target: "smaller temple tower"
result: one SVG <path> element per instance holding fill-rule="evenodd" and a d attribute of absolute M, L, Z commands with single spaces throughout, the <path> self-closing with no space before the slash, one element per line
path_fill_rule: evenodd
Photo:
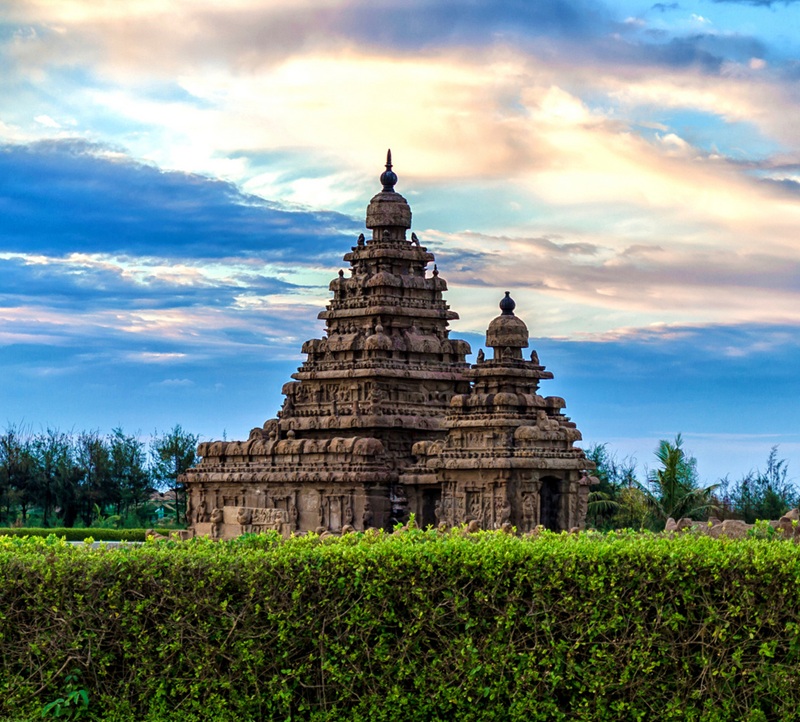
<path fill-rule="evenodd" d="M 486 336 L 486 345 L 492 349 L 493 357 L 486 360 L 480 352 L 478 362 L 466 373 L 472 382 L 471 392 L 453 396 L 445 422 L 447 434 L 443 441 L 418 443 L 413 447 L 419 461 L 405 480 L 408 485 L 442 490 L 434 508 L 435 521 L 449 526 L 476 521 L 483 528 L 498 528 L 508 523 L 522 531 L 530 531 L 541 525 L 553 531 L 584 527 L 590 485 L 597 481 L 586 473 L 594 466 L 574 444 L 581 436 L 574 423 L 562 413 L 565 403 L 561 397 L 543 397 L 538 394 L 539 381 L 554 378 L 540 363 L 535 350 L 526 361 L 521 350 L 528 347 L 528 328 L 514 313 L 515 303 L 507 291 L 500 304 L 501 314 L 490 322 Z"/>

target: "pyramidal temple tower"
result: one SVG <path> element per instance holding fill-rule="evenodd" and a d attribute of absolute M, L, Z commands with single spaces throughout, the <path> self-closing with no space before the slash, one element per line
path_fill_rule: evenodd
<path fill-rule="evenodd" d="M 183 476 L 187 491 L 187 518 L 194 533 L 220 538 L 272 528 L 283 533 L 393 527 L 413 514 L 420 525 L 476 521 L 484 529 L 510 524 L 525 532 L 540 524 L 554 530 L 583 526 L 593 465 L 573 443 L 582 436 L 563 413 L 564 399 L 537 395 L 539 380 L 552 378 L 533 353 L 530 361 L 523 360 L 522 349 L 528 346 L 528 327 L 513 314 L 515 305 L 508 292 L 500 303 L 502 314 L 490 323 L 486 341 L 495 356 L 486 361 L 482 350 L 475 366 L 468 365 L 469 343 L 449 336 L 448 322 L 458 318 L 442 297 L 447 288 L 430 253 L 410 231 L 412 214 L 407 200 L 394 189 L 397 182 L 389 151 L 380 192 L 370 200 L 365 219 L 371 238 L 361 234 L 344 259 L 350 266 L 329 284 L 333 298 L 319 316 L 325 323 L 325 336 L 307 341 L 301 348 L 307 359 L 282 389 L 285 399 L 277 417 L 252 430 L 247 441 L 201 443 L 197 451 L 203 460 Z"/>

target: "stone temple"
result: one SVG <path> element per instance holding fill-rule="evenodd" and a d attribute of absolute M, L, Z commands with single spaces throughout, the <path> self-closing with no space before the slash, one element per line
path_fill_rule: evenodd
<path fill-rule="evenodd" d="M 223 538 L 274 528 L 282 533 L 388 529 L 413 517 L 419 526 L 470 524 L 488 530 L 510 525 L 525 533 L 540 525 L 555 531 L 584 526 L 593 465 L 574 444 L 582 435 L 564 413 L 563 398 L 538 395 L 539 381 L 553 378 L 533 351 L 525 358 L 530 336 L 524 322 L 514 314 L 515 304 L 508 291 L 500 302 L 501 314 L 489 323 L 485 341 L 489 352 L 479 351 L 476 365 L 468 365 L 469 343 L 449 337 L 448 322 L 458 318 L 442 297 L 447 288 L 430 253 L 413 232 L 408 239 L 412 216 L 408 201 L 394 189 L 397 182 L 389 152 L 380 191 L 367 206 L 366 225 L 372 237 L 361 236 L 343 259 L 350 267 L 331 282 L 332 299 L 319 316 L 325 323 L 325 336 L 307 341 L 301 349 L 307 358 L 282 389 L 285 399 L 277 417 L 252 430 L 247 441 L 217 441 L 199 444 L 200 462 L 182 477 L 187 491 L 187 517 L 194 534 Z"/>

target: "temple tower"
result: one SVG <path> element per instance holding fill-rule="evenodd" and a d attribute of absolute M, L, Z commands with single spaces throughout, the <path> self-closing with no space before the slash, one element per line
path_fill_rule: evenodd
<path fill-rule="evenodd" d="M 394 189 L 397 180 L 388 151 L 385 170 L 379 178 L 383 189 L 371 199 L 366 212 L 366 228 L 372 232 L 371 239 L 361 235 L 344 259 L 350 266 L 329 284 L 333 299 L 319 316 L 326 324 L 324 338 L 309 340 L 302 347 L 308 358 L 283 388 L 286 399 L 279 415 L 281 436 L 293 430 L 298 438 L 326 438 L 356 434 L 381 440 L 390 472 L 391 520 L 404 520 L 416 504 L 397 483 L 398 473 L 412 462 L 411 447 L 417 440 L 442 438 L 444 414 L 452 395 L 468 390 L 466 354 L 471 350 L 465 341 L 449 338 L 448 321 L 459 318 L 442 298 L 447 286 L 434 263 L 434 255 L 421 245 L 415 233 L 406 239 L 413 215 L 405 198 Z"/>
<path fill-rule="evenodd" d="M 524 361 L 521 350 L 529 344 L 527 326 L 513 314 L 514 304 L 508 293 L 501 303 L 502 314 L 490 324 L 486 339 L 495 356 L 470 367 L 465 358 L 471 349 L 465 341 L 449 338 L 449 322 L 458 318 L 442 297 L 447 288 L 433 257 L 410 230 L 412 214 L 407 200 L 394 189 L 397 182 L 389 151 L 380 189 L 367 206 L 366 225 L 370 238 L 361 233 L 343 260 L 348 264 L 330 284 L 332 299 L 318 317 L 325 322 L 325 334 L 302 345 L 307 358 L 283 389 L 285 399 L 277 417 L 252 430 L 247 441 L 216 441 L 198 445 L 201 462 L 182 477 L 187 489 L 187 518 L 194 532 L 220 538 L 272 528 L 284 533 L 392 527 L 414 513 L 420 525 L 474 520 L 489 528 L 509 520 L 524 530 L 541 523 L 554 529 L 579 525 L 584 515 L 588 479 L 582 471 L 593 467 L 572 443 L 581 436 L 563 413 L 564 400 L 537 396 L 538 381 L 552 377 L 536 360 Z"/>
<path fill-rule="evenodd" d="M 454 525 L 476 521 L 484 528 L 498 528 L 507 523 L 522 531 L 530 531 L 540 525 L 553 530 L 583 528 L 590 485 L 596 481 L 586 473 L 595 467 L 574 444 L 581 436 L 574 423 L 562 412 L 566 402 L 560 397 L 543 397 L 538 394 L 539 381 L 554 378 L 540 363 L 535 350 L 526 361 L 521 350 L 528 347 L 528 329 L 524 322 L 514 315 L 515 303 L 507 291 L 500 303 L 501 315 L 492 320 L 486 334 L 486 343 L 493 353 L 491 360 L 479 353 L 478 362 L 466 374 L 473 384 L 470 392 L 453 396 L 445 422 L 448 432 L 444 442 L 419 442 L 414 448 L 419 462 L 409 473 L 416 485 L 440 489 L 441 496 L 435 507 L 436 522 Z"/>

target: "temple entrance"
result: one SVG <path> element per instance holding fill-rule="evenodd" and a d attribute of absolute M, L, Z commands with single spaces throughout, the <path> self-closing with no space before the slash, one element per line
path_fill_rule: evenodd
<path fill-rule="evenodd" d="M 545 477 L 542 481 L 540 492 L 540 524 L 549 530 L 556 531 L 560 530 L 559 520 L 560 500 L 560 480 L 554 477 Z"/>
<path fill-rule="evenodd" d="M 436 504 L 441 500 L 441 490 L 437 488 L 432 489 L 422 489 L 421 517 L 419 525 L 424 530 L 427 526 L 437 526 L 436 511 Z"/>

